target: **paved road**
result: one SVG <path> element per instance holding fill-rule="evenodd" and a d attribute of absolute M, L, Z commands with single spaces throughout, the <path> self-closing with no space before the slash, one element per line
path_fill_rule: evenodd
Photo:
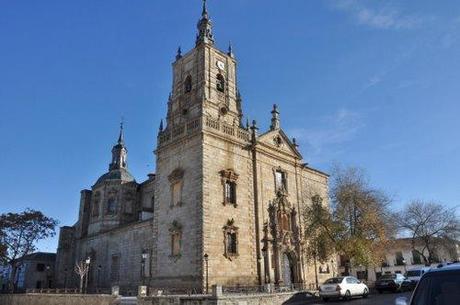
<path fill-rule="evenodd" d="M 298 298 L 294 298 L 286 303 L 286 305 L 307 305 L 305 304 L 312 305 L 336 304 L 345 305 L 395 305 L 395 299 L 399 297 L 405 297 L 409 298 L 412 293 L 408 292 L 406 293 L 395 293 L 373 294 L 369 295 L 368 299 L 357 298 L 350 300 L 352 301 L 344 302 L 340 300 L 336 301 L 323 302 L 322 300 L 315 298 L 316 299 L 307 298 L 309 299 L 302 298 L 300 295 Z"/>

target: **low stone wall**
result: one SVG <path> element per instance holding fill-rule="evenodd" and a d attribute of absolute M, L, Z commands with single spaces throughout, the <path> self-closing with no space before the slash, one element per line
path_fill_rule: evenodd
<path fill-rule="evenodd" d="M 116 296 L 106 295 L 96 295 L 52 294 L 0 294 L 0 305 L 113 305 L 118 304 Z"/>
<path fill-rule="evenodd" d="M 138 305 L 280 305 L 290 303 L 297 303 L 298 293 L 292 292 L 287 293 L 267 293 L 243 295 L 208 296 L 157 296 L 138 298 Z"/>

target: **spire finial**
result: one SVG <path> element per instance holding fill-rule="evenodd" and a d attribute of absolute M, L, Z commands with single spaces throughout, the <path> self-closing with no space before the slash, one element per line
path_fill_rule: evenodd
<path fill-rule="evenodd" d="M 120 130 L 118 139 L 117 144 L 113 146 L 112 151 L 112 161 L 109 165 L 109 171 L 114 170 L 122 168 L 127 168 L 127 150 L 124 143 L 124 120 L 122 116 L 120 124 Z"/>
<path fill-rule="evenodd" d="M 231 57 L 233 58 L 234 57 L 232 45 L 231 41 L 229 41 L 228 53 L 227 54 Z"/>
<path fill-rule="evenodd" d="M 197 25 L 198 31 L 198 33 L 196 37 L 196 45 L 198 45 L 202 43 L 214 44 L 214 38 L 212 32 L 212 23 L 209 17 L 207 9 L 207 4 L 206 0 L 203 0 L 203 6 L 201 19 L 199 21 Z"/>
<path fill-rule="evenodd" d="M 161 119 L 159 129 L 160 132 L 163 131 L 163 119 Z"/>
<path fill-rule="evenodd" d="M 119 144 L 123 145 L 124 143 L 124 134 L 123 130 L 124 126 L 124 119 L 122 115 L 120 123 L 120 131 L 118 140 L 118 144 Z"/>
<path fill-rule="evenodd" d="M 251 139 L 252 143 L 256 143 L 258 135 L 258 129 L 257 124 L 255 119 L 254 121 L 253 119 L 252 124 L 250 128 L 251 132 Z"/>
<path fill-rule="evenodd" d="M 279 113 L 278 108 L 276 104 L 273 105 L 273 109 L 271 112 L 272 116 L 270 130 L 275 130 L 280 129 Z"/>
<path fill-rule="evenodd" d="M 182 53 L 181 46 L 179 46 L 177 50 L 176 59 L 176 60 L 180 60 L 178 59 L 182 58 Z"/>
<path fill-rule="evenodd" d="M 205 0 L 203 0 L 202 16 L 202 17 L 206 17 L 208 16 L 207 7 L 207 1 Z"/>

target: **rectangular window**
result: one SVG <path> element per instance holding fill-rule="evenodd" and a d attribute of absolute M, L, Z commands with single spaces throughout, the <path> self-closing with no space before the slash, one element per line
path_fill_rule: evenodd
<path fill-rule="evenodd" d="M 348 261 L 349 261 L 344 255 L 340 255 L 339 259 L 340 261 L 340 265 L 338 266 L 342 267 L 346 267 Z"/>
<path fill-rule="evenodd" d="M 172 256 L 176 256 L 180 255 L 181 241 L 181 237 L 179 232 L 173 232 L 171 236 L 171 254 Z"/>
<path fill-rule="evenodd" d="M 176 182 L 172 185 L 172 205 L 175 206 L 180 205 L 181 201 L 181 194 L 182 182 L 180 181 Z"/>
<path fill-rule="evenodd" d="M 413 264 L 417 265 L 418 264 L 422 264 L 421 256 L 417 251 L 413 250 L 412 251 Z"/>
<path fill-rule="evenodd" d="M 357 271 L 357 278 L 360 280 L 367 280 L 367 272 L 365 271 Z"/>
<path fill-rule="evenodd" d="M 237 253 L 237 234 L 234 232 L 227 232 L 226 241 L 226 251 L 227 255 L 236 255 Z"/>
<path fill-rule="evenodd" d="M 284 172 L 280 171 L 276 171 L 275 174 L 275 185 L 276 191 L 287 191 L 287 186 L 286 175 Z"/>
<path fill-rule="evenodd" d="M 396 260 L 395 263 L 396 266 L 400 266 L 404 265 L 404 258 L 402 252 L 399 251 L 395 253 Z"/>
<path fill-rule="evenodd" d="M 119 280 L 119 276 L 120 260 L 118 255 L 113 255 L 112 257 L 111 264 L 111 268 L 110 279 L 113 281 L 117 281 Z"/>
<path fill-rule="evenodd" d="M 236 185 L 235 183 L 230 181 L 226 181 L 225 184 L 225 202 L 235 204 L 236 202 Z"/>
<path fill-rule="evenodd" d="M 45 265 L 41 263 L 38 263 L 37 266 L 37 271 L 39 272 L 43 272 L 45 269 Z"/>

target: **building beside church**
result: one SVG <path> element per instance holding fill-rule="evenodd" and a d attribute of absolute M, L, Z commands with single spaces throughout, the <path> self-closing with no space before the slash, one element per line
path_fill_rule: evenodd
<path fill-rule="evenodd" d="M 238 89 L 237 76 L 237 62 L 231 48 L 224 53 L 215 46 L 212 24 L 204 2 L 194 48 L 183 55 L 179 48 L 173 67 L 173 83 L 167 109 L 166 124 L 161 123 L 157 138 L 155 174 L 149 174 L 147 181 L 137 182 L 128 170 L 127 150 L 122 127 L 117 143 L 112 149 L 112 158 L 108 172 L 101 176 L 90 189 L 81 191 L 80 210 L 76 224 L 61 228 L 57 254 L 56 273 L 57 286 L 75 286 L 77 278 L 73 270 L 76 261 L 91 259 L 88 283 L 89 287 L 132 287 L 143 284 L 153 287 L 182 287 L 202 289 L 206 284 L 234 285 L 261 285 L 268 283 L 287 285 L 294 283 L 310 284 L 315 282 L 315 274 L 319 275 L 320 280 L 333 275 L 333 261 L 322 264 L 311 261 L 305 255 L 309 237 L 303 236 L 302 217 L 303 207 L 315 200 L 328 204 L 328 175 L 304 163 L 295 140 L 289 138 L 281 128 L 280 113 L 276 105 L 271 110 L 271 124 L 269 130 L 261 132 L 254 120 L 251 124 L 243 122 L 243 101 Z"/>
<path fill-rule="evenodd" d="M 376 280 L 383 275 L 400 273 L 404 274 L 408 271 L 416 269 L 421 269 L 425 267 L 431 267 L 436 268 L 438 264 L 443 263 L 456 262 L 460 262 L 460 242 L 454 241 L 447 245 L 441 241 L 436 247 L 434 261 L 431 265 L 426 263 L 420 253 L 428 257 L 428 252 L 424 246 L 424 242 L 419 239 L 414 241 L 414 245 L 416 252 L 413 247 L 413 242 L 411 238 L 397 238 L 386 249 L 385 261 L 379 266 L 372 267 L 358 266 L 353 266 L 347 258 L 342 256 L 338 258 L 338 270 L 341 275 L 346 275 L 347 264 L 348 266 L 349 274 L 355 276 L 359 279 L 366 282 L 368 285 L 373 286 Z"/>

